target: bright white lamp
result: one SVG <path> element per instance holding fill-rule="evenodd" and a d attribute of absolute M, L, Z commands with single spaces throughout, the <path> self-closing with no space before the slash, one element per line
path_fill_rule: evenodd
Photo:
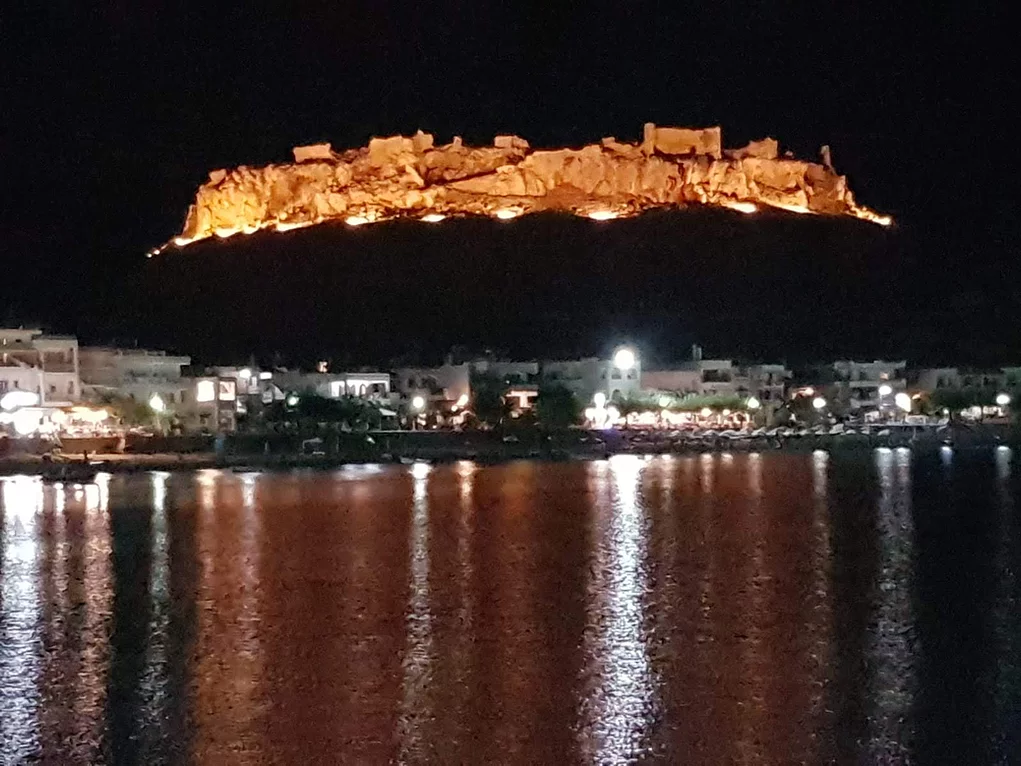
<path fill-rule="evenodd" d="M 821 410 L 825 408 L 827 404 L 826 399 L 820 396 L 821 397 L 815 397 L 812 402 L 812 406 L 817 410 Z"/>
<path fill-rule="evenodd" d="M 1011 398 L 1008 394 L 1004 393 L 998 393 L 995 399 L 996 404 L 1001 407 L 1005 407 L 1010 404 Z"/>
<path fill-rule="evenodd" d="M 162 398 L 159 394 L 153 394 L 148 403 L 153 412 L 157 414 L 160 414 L 164 412 L 166 408 L 165 404 Z"/>
<path fill-rule="evenodd" d="M 39 404 L 40 398 L 38 394 L 33 392 L 18 390 L 13 390 L 0 397 L 0 409 L 11 411 L 20 407 L 31 407 Z"/>
<path fill-rule="evenodd" d="M 425 406 L 425 399 L 421 395 L 417 395 L 413 397 L 411 404 L 413 409 L 417 411 L 423 410 Z"/>
<path fill-rule="evenodd" d="M 636 359 L 635 352 L 631 349 L 626 347 L 622 347 L 615 352 L 613 359 L 614 366 L 621 370 L 626 371 L 631 369 L 635 366 Z"/>
<path fill-rule="evenodd" d="M 32 434 L 39 430 L 39 416 L 37 412 L 21 409 L 13 414 L 12 419 L 12 424 L 17 434 L 21 436 L 27 436 Z"/>

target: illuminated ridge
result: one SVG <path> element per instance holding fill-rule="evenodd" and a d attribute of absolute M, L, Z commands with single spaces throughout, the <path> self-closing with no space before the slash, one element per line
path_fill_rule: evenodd
<path fill-rule="evenodd" d="M 484 215 L 503 220 L 538 211 L 565 211 L 603 221 L 628 216 L 653 208 L 693 205 L 719 206 L 750 214 L 765 206 L 794 212 L 854 217 L 886 226 L 893 220 L 856 203 L 844 176 L 837 174 L 830 163 L 828 146 L 822 148 L 822 163 L 778 156 L 778 142 L 769 137 L 735 150 L 723 150 L 720 127 L 696 129 L 658 127 L 648 123 L 641 143 L 622 143 L 611 137 L 579 149 L 533 150 L 525 140 L 515 136 L 497 136 L 492 146 L 469 147 L 457 137 L 449 144 L 435 147 L 432 135 L 419 132 L 410 137 L 373 138 L 366 147 L 336 153 L 328 143 L 294 148 L 294 163 L 213 171 L 197 192 L 180 235 L 150 255 L 171 245 L 182 246 L 213 236 L 226 237 L 269 229 L 281 231 L 337 220 L 355 226 L 404 216 L 436 223 L 449 216 Z"/>

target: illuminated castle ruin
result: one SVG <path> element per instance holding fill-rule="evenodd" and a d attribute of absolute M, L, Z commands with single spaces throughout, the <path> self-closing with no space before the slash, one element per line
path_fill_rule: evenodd
<path fill-rule="evenodd" d="M 887 226 L 892 220 L 856 203 L 846 179 L 833 169 L 825 146 L 819 163 L 779 155 L 777 140 L 766 138 L 739 149 L 723 149 L 720 127 L 697 129 L 659 127 L 646 123 L 641 143 L 621 142 L 612 137 L 577 149 L 533 150 L 523 138 L 497 135 L 492 146 L 470 147 L 456 137 L 451 143 L 436 147 L 433 136 L 420 131 L 411 137 L 373 138 L 366 147 L 337 152 L 328 143 L 294 148 L 294 162 L 213 171 L 190 206 L 182 232 L 167 245 L 183 246 L 210 237 L 225 237 L 267 229 L 282 231 L 335 220 L 354 226 L 406 216 L 434 223 L 450 216 L 479 215 L 505 219 L 540 211 L 564 211 L 602 221 L 632 215 L 655 208 L 701 205 L 725 207 L 751 215 L 765 206 L 799 213 L 854 217 Z"/>

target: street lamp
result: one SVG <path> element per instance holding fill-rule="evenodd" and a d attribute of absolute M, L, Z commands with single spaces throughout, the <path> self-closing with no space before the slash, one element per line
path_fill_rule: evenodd
<path fill-rule="evenodd" d="M 38 405 L 40 401 L 39 395 L 33 392 L 24 391 L 15 389 L 9 392 L 0 397 L 0 409 L 11 411 L 23 407 L 32 407 Z"/>
<path fill-rule="evenodd" d="M 895 403 L 897 407 L 906 413 L 910 412 L 912 408 L 912 401 L 910 395 L 904 392 L 898 392 L 895 397 Z"/>
<path fill-rule="evenodd" d="M 412 430 L 417 430 L 419 415 L 424 410 L 426 402 L 423 396 L 419 395 L 415 395 L 411 401 L 411 407 L 413 415 L 411 420 Z"/>
<path fill-rule="evenodd" d="M 163 435 L 163 425 L 161 420 L 161 416 L 164 412 L 166 408 L 165 402 L 158 393 L 154 393 L 151 397 L 148 403 L 150 408 L 154 414 L 155 425 L 160 434 Z"/>
<path fill-rule="evenodd" d="M 760 402 L 756 397 L 752 396 L 746 401 L 746 405 L 747 409 L 752 410 L 756 410 L 760 408 L 761 404 Z"/>
<path fill-rule="evenodd" d="M 819 411 L 825 408 L 827 404 L 826 399 L 820 396 L 816 397 L 812 400 L 812 407 L 818 411 Z"/>
<path fill-rule="evenodd" d="M 239 371 L 238 375 L 240 379 L 250 379 L 252 376 L 252 371 L 248 368 L 244 368 Z"/>
<path fill-rule="evenodd" d="M 995 399 L 996 404 L 1001 407 L 1005 407 L 1009 405 L 1011 401 L 1011 397 L 1005 393 L 998 393 Z"/>
<path fill-rule="evenodd" d="M 891 386 L 887 384 L 883 384 L 879 386 L 878 391 L 879 396 L 882 397 L 889 396 L 893 390 Z"/>
<path fill-rule="evenodd" d="M 614 352 L 613 361 L 614 366 L 623 371 L 627 371 L 633 368 L 636 362 L 636 356 L 634 351 L 627 347 L 621 347 Z"/>

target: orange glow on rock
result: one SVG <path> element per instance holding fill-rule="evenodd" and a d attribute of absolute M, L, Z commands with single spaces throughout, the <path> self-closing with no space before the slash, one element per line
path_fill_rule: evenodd
<path fill-rule="evenodd" d="M 459 139 L 438 147 L 430 134 L 374 138 L 363 148 L 337 153 L 327 144 L 295 148 L 293 163 L 213 171 L 189 208 L 183 231 L 169 243 L 179 247 L 214 236 L 221 238 L 268 229 L 280 232 L 328 221 L 341 221 L 353 226 L 405 216 L 432 223 L 456 215 L 484 215 L 506 221 L 531 212 L 560 210 L 602 222 L 651 209 L 697 205 L 723 207 L 749 214 L 770 207 L 791 212 L 851 217 L 888 227 L 893 219 L 856 203 L 845 177 L 834 172 L 826 148 L 821 163 L 778 156 L 778 142 L 768 137 L 739 149 L 723 149 L 720 129 L 662 128 L 646 123 L 641 143 L 625 143 L 610 137 L 578 149 L 535 150 L 522 138 L 498 135 L 491 147 L 468 147 Z"/>

